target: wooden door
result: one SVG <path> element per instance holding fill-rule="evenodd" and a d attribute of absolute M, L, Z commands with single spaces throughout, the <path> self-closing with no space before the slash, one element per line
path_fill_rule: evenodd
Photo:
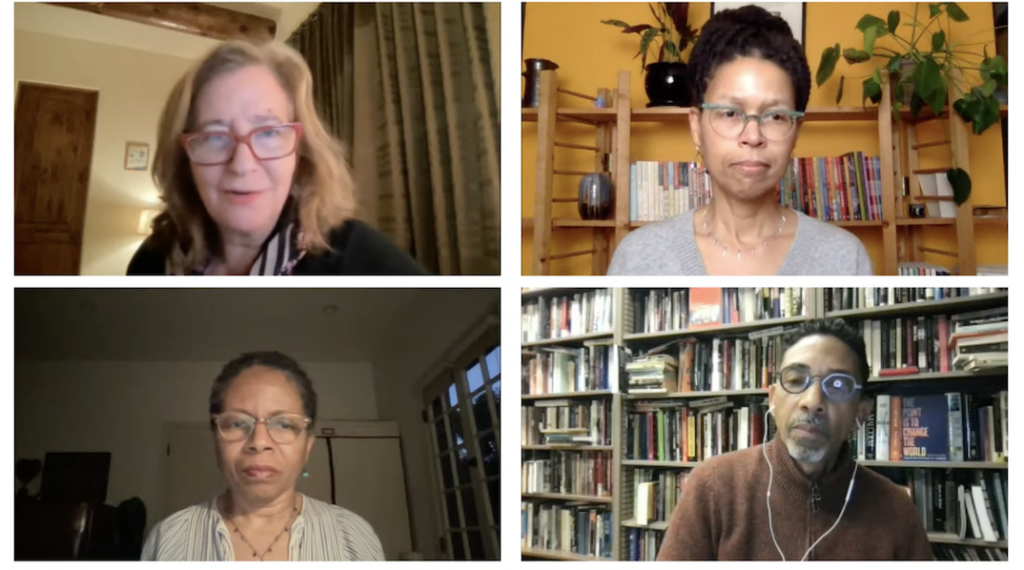
<path fill-rule="evenodd" d="M 42 274 L 75 275 L 79 273 L 86 201 L 89 182 L 99 92 L 21 82 L 18 87 L 15 126 L 15 274 Z"/>

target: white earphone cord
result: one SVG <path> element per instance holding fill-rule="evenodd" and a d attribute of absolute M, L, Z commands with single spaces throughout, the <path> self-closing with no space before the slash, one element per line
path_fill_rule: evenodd
<path fill-rule="evenodd" d="M 762 449 L 765 459 L 768 464 L 770 473 L 768 489 L 766 493 L 766 503 L 769 521 L 769 526 L 774 545 L 783 561 L 787 561 L 777 541 L 774 531 L 770 502 L 770 498 L 774 472 L 773 467 L 767 455 L 765 446 L 767 441 L 768 429 L 767 416 L 773 414 L 774 406 L 771 406 L 766 413 Z M 852 475 L 850 481 L 843 506 L 839 515 L 833 525 L 807 549 L 801 561 L 805 561 L 816 546 L 837 527 L 840 522 L 851 497 L 854 484 L 855 478 L 859 465 L 855 460 L 855 467 Z M 858 418 L 858 429 L 860 429 L 860 422 Z"/>

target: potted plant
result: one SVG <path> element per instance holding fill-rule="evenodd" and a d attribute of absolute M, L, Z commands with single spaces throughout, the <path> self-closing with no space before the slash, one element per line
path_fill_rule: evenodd
<path fill-rule="evenodd" d="M 867 13 L 855 25 L 864 35 L 863 47 L 842 49 L 838 43 L 824 50 L 816 74 L 816 83 L 819 87 L 832 77 L 840 55 L 851 65 L 868 62 L 878 58 L 885 61 L 876 66 L 863 82 L 862 102 L 869 99 L 876 104 L 881 100 L 881 69 L 887 69 L 892 82 L 893 116 L 898 121 L 902 109 L 907 105 L 915 119 L 926 106 L 939 115 L 947 105 L 948 84 L 957 81 L 963 96 L 951 105 L 965 122 L 970 123 L 975 134 L 980 134 L 999 120 L 999 102 L 993 95 L 997 89 L 1007 85 L 1007 66 L 1002 56 L 989 57 L 986 45 L 981 54 L 963 49 L 966 44 L 950 41 L 953 22 L 963 22 L 970 19 L 956 3 L 928 3 L 929 19 L 923 23 L 919 18 L 920 6 L 916 5 L 912 19 L 902 26 L 910 28 L 909 38 L 897 33 L 904 15 L 898 10 L 889 11 L 886 20 Z M 954 168 L 947 172 L 957 205 L 965 202 L 970 193 L 970 179 L 961 168 Z M 982 84 L 973 86 L 967 85 L 964 72 L 979 71 Z M 882 38 L 890 38 L 897 48 L 875 45 Z M 841 76 L 836 102 L 841 100 L 845 78 Z"/>
<path fill-rule="evenodd" d="M 639 50 L 635 58 L 640 56 L 642 69 L 646 72 L 645 89 L 649 99 L 648 107 L 661 106 L 691 106 L 691 100 L 686 63 L 682 61 L 682 54 L 690 44 L 694 42 L 698 36 L 698 32 L 688 24 L 688 3 L 657 3 L 648 5 L 656 21 L 655 25 L 646 24 L 632 25 L 620 20 L 602 20 L 602 23 L 622 28 L 622 33 L 639 35 Z M 652 50 L 656 53 L 657 61 L 647 64 L 648 56 Z"/>

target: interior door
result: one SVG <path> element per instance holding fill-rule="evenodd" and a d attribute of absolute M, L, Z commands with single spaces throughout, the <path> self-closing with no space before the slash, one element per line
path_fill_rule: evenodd
<path fill-rule="evenodd" d="M 336 504 L 351 510 L 367 520 L 381 540 L 386 560 L 399 560 L 401 554 L 412 551 L 411 532 L 400 443 L 398 438 L 335 438 L 330 438 L 333 454 Z"/>
<path fill-rule="evenodd" d="M 87 194 L 89 183 L 98 98 L 98 92 L 21 82 L 18 86 L 14 139 L 15 161 L 14 209 L 15 213 L 15 274 L 48 274 L 77 275 L 79 271 Z"/>
<path fill-rule="evenodd" d="M 183 425 L 183 424 L 170 425 L 167 431 L 166 456 L 166 467 L 164 471 L 164 496 L 159 518 L 149 521 L 152 524 L 180 510 L 211 499 L 227 487 L 217 465 L 214 438 L 208 425 L 202 424 Z"/>

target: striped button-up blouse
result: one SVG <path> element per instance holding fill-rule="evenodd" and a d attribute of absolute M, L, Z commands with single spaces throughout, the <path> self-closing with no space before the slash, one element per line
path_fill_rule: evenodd
<path fill-rule="evenodd" d="M 304 496 L 301 510 L 290 531 L 289 548 L 289 561 L 338 561 L 383 560 L 384 556 L 380 541 L 371 526 L 363 519 L 349 510 Z M 159 523 L 152 529 L 143 547 L 142 560 L 191 561 L 222 561 L 235 559 L 229 531 L 216 506 L 216 498 L 212 500 L 177 512 Z"/>

